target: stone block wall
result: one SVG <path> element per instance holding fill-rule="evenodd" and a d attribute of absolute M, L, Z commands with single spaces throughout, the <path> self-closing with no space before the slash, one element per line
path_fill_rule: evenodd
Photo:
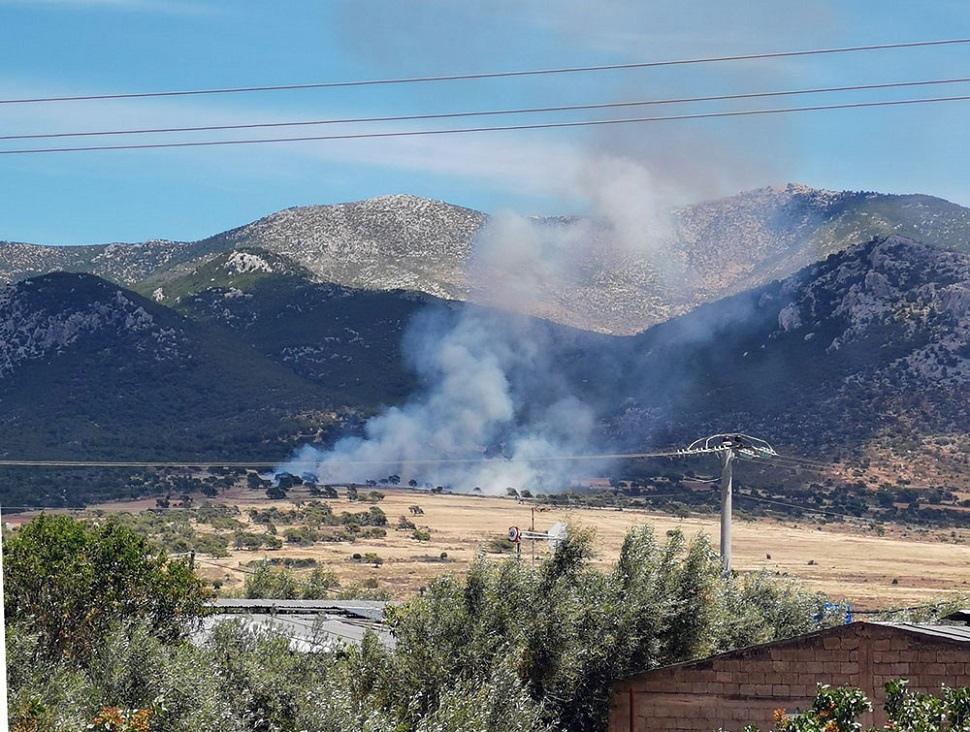
<path fill-rule="evenodd" d="M 834 686 L 846 685 L 861 688 L 873 704 L 874 714 L 862 720 L 864 727 L 885 722 L 882 706 L 885 699 L 884 683 L 895 678 L 908 678 L 913 691 L 938 692 L 941 686 L 960 687 L 970 685 L 970 640 L 939 637 L 899 626 L 864 623 L 855 623 L 784 641 L 758 646 L 694 662 L 659 669 L 616 683 L 613 690 L 613 708 L 610 719 L 609 732 L 643 732 L 683 730 L 737 730 L 749 722 L 770 730 L 776 708 L 793 714 L 811 707 L 819 682 Z"/>

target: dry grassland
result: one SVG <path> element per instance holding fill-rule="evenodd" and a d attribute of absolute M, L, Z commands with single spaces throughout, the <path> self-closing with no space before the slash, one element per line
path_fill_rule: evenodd
<path fill-rule="evenodd" d="M 604 568 L 615 561 L 625 533 L 633 526 L 650 524 L 660 536 L 670 529 L 680 529 L 688 536 L 705 533 L 717 547 L 719 528 L 717 515 L 681 519 L 661 514 L 635 510 L 559 509 L 518 502 L 510 498 L 453 495 L 381 488 L 386 497 L 379 504 L 389 520 L 385 539 L 359 540 L 354 543 L 318 543 L 308 547 L 285 547 L 277 551 L 232 551 L 229 558 L 198 557 L 198 569 L 206 578 L 222 581 L 225 589 L 240 588 L 245 575 L 240 569 L 254 559 L 266 557 L 312 557 L 336 574 L 343 586 L 373 578 L 396 599 L 408 598 L 441 573 L 460 573 L 493 538 L 505 536 L 510 526 L 528 529 L 534 517 L 536 531 L 544 531 L 558 520 L 594 530 L 597 560 Z M 883 537 L 858 527 L 759 520 L 755 522 L 735 520 L 733 531 L 734 568 L 743 571 L 769 570 L 796 579 L 834 599 L 847 600 L 859 611 L 920 604 L 969 590 L 970 536 L 939 532 L 916 534 L 890 528 Z M 292 508 L 290 501 L 270 501 L 253 492 L 240 489 L 221 495 L 217 501 L 238 505 L 245 521 L 248 508 Z M 393 529 L 401 515 L 430 530 L 431 541 L 417 542 L 408 532 Z M 329 501 L 335 514 L 366 510 L 369 504 L 342 499 Z M 353 554 L 376 553 L 384 562 L 376 567 L 351 560 Z M 153 506 L 152 501 L 138 504 L 111 504 L 99 507 L 110 510 L 136 510 Z M 522 561 L 532 561 L 533 542 L 522 542 Z M 534 543 L 537 558 L 548 552 L 545 542 Z M 420 505 L 424 515 L 411 516 L 409 506 Z M 290 498 L 299 499 L 299 491 L 293 490 Z"/>

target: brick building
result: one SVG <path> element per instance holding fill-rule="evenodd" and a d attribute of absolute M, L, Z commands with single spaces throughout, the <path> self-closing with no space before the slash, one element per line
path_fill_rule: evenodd
<path fill-rule="evenodd" d="M 782 709 L 791 714 L 811 708 L 818 683 L 859 687 L 873 703 L 874 713 L 861 720 L 865 728 L 885 722 L 883 685 L 894 678 L 907 678 L 913 691 L 937 693 L 942 685 L 957 687 L 970 686 L 970 626 L 895 624 L 857 622 L 789 639 L 755 646 L 696 661 L 660 668 L 614 683 L 609 732 L 635 732 L 685 730 L 737 730 L 751 722 L 764 730 L 772 727 L 773 710 Z"/>

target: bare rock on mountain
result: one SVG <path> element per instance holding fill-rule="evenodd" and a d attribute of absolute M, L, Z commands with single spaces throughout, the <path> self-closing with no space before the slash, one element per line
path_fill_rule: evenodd
<path fill-rule="evenodd" d="M 305 266 L 321 281 L 362 289 L 380 290 L 407 289 L 452 299 L 465 299 L 468 289 L 465 269 L 474 236 L 486 219 L 485 213 L 413 196 L 396 195 L 376 198 L 361 202 L 324 206 L 312 206 L 284 210 L 209 240 L 210 246 L 220 249 L 254 246 L 281 254 Z"/>
<path fill-rule="evenodd" d="M 699 306 L 786 276 L 827 256 L 873 238 L 897 235 L 940 247 L 970 252 L 970 210 L 929 196 L 827 191 L 789 183 L 690 206 L 674 212 L 666 234 L 618 232 L 608 220 L 578 216 L 521 217 L 518 226 L 505 229 L 495 225 L 497 217 L 470 209 L 408 195 L 385 196 L 361 202 L 287 209 L 230 231 L 193 243 L 153 242 L 137 245 L 116 244 L 93 247 L 50 247 L 0 242 L 0 282 L 56 270 L 87 271 L 148 294 L 169 295 L 169 282 L 190 278 L 220 254 L 240 250 L 268 251 L 306 270 L 318 282 L 376 291 L 407 290 L 443 298 L 494 305 L 579 328 L 606 333 L 632 334 Z M 483 256 L 489 260 L 490 277 L 481 274 Z"/>

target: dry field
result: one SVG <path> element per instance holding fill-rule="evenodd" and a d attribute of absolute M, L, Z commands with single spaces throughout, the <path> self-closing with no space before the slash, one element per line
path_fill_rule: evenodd
<path fill-rule="evenodd" d="M 557 521 L 567 521 L 594 530 L 597 561 L 606 566 L 614 561 L 626 531 L 636 525 L 651 524 L 659 535 L 678 527 L 688 536 L 704 533 L 717 545 L 719 526 L 717 515 L 680 519 L 666 515 L 636 510 L 558 509 L 518 502 L 511 498 L 440 494 L 382 487 L 385 497 L 379 504 L 388 517 L 387 538 L 284 548 L 277 551 L 233 551 L 229 558 L 198 557 L 198 569 L 206 578 L 223 581 L 225 589 L 241 586 L 245 574 L 238 570 L 248 562 L 261 557 L 312 557 L 336 573 L 342 585 L 373 578 L 397 600 L 411 596 L 434 577 L 444 573 L 461 573 L 471 559 L 494 538 L 505 536 L 510 526 L 528 529 L 534 519 L 537 531 L 544 531 Z M 734 568 L 744 571 L 764 569 L 797 579 L 835 599 L 848 601 L 858 611 L 927 603 L 954 593 L 970 592 L 970 535 L 945 532 L 910 533 L 890 527 L 883 537 L 856 526 L 767 521 L 735 521 L 733 530 Z M 290 507 L 289 501 L 270 501 L 253 492 L 241 489 L 221 495 L 217 501 L 238 505 L 245 520 L 248 508 Z M 430 531 L 431 541 L 418 543 L 407 532 L 393 529 L 402 514 Z M 341 499 L 329 501 L 335 513 L 365 511 L 369 504 Z M 352 561 L 352 554 L 379 554 L 384 563 L 377 567 Z M 99 508 L 132 511 L 155 505 L 148 501 L 137 504 L 112 503 Z M 522 561 L 531 561 L 533 544 L 527 541 L 522 543 Z M 535 554 L 539 558 L 549 551 L 544 542 L 535 542 Z M 424 515 L 411 516 L 409 507 L 418 504 Z"/>

